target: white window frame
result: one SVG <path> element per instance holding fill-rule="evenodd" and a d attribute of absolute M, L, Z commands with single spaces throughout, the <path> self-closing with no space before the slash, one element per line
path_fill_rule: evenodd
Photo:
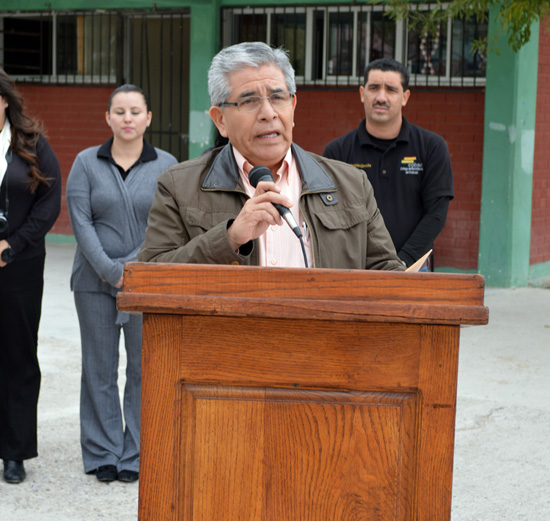
<path fill-rule="evenodd" d="M 366 56 L 370 55 L 371 48 L 372 20 L 372 12 L 384 11 L 384 6 L 380 4 L 375 5 L 367 4 L 353 5 L 319 5 L 303 7 L 284 6 L 278 7 L 228 7 L 231 16 L 261 14 L 266 15 L 266 43 L 270 44 L 272 39 L 271 28 L 271 15 L 284 13 L 293 14 L 306 14 L 306 31 L 304 75 L 296 75 L 296 82 L 301 85 L 352 86 L 362 84 L 364 71 L 357 70 L 357 61 L 359 29 L 359 13 L 367 12 Z M 342 13 L 353 12 L 352 49 L 352 71 L 350 75 L 328 75 L 329 20 L 331 13 Z M 434 87 L 465 87 L 472 86 L 481 87 L 485 86 L 486 81 L 485 77 L 471 77 L 465 76 L 451 77 L 452 53 L 452 25 L 453 21 L 450 16 L 447 23 L 446 40 L 445 69 L 444 74 L 431 76 L 423 74 L 411 74 L 411 85 Z M 394 58 L 407 66 L 409 34 L 407 21 L 398 19 L 395 24 Z M 323 12 L 323 41 L 322 48 L 314 49 L 315 16 L 317 12 Z M 322 52 L 322 70 L 319 79 L 313 78 L 313 69 L 315 53 Z M 418 4 L 418 10 L 429 9 L 430 4 Z M 230 31 L 232 22 L 230 18 L 224 24 Z"/>

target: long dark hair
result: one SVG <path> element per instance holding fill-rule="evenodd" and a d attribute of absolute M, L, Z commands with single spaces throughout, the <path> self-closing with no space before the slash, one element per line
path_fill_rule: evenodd
<path fill-rule="evenodd" d="M 0 95 L 7 102 L 6 116 L 9 120 L 11 125 L 11 150 L 24 160 L 29 166 L 29 174 L 30 178 L 29 183 L 31 193 L 34 193 L 40 184 L 43 183 L 49 186 L 48 180 L 41 172 L 38 165 L 39 161 L 36 152 L 36 147 L 39 136 L 44 134 L 41 123 L 31 118 L 24 113 L 23 108 L 23 98 L 17 91 L 14 82 L 4 70 L 0 67 Z"/>

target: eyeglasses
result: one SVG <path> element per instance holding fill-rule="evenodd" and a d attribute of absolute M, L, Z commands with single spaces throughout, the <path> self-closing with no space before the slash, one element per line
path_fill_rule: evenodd
<path fill-rule="evenodd" d="M 287 92 L 278 92 L 265 97 L 257 96 L 250 96 L 244 97 L 235 102 L 223 102 L 219 104 L 220 107 L 237 106 L 238 111 L 243 113 L 254 112 L 258 111 L 262 104 L 263 100 L 267 99 L 274 109 L 279 109 L 291 105 L 293 96 Z"/>

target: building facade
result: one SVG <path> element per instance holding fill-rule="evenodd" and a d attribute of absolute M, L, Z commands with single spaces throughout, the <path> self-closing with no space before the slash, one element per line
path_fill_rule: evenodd
<path fill-rule="evenodd" d="M 298 80 L 295 141 L 306 149 L 320 154 L 327 142 L 357 126 L 364 114 L 358 91 L 366 62 L 379 57 L 394 57 L 407 65 L 412 75 L 410 100 L 404 112 L 410 121 L 442 135 L 449 145 L 455 181 L 455 198 L 451 203 L 446 225 L 435 245 L 435 270 L 481 272 L 491 286 L 522 286 L 550 279 L 550 157 L 545 145 L 546 132 L 550 132 L 550 100 L 546 78 L 550 70 L 550 36 L 535 26 L 531 41 L 517 53 L 510 51 L 505 41 L 499 41 L 499 53 L 482 54 L 473 50 L 472 41 L 496 33 L 493 16 L 488 24 L 451 19 L 432 34 L 418 34 L 384 16 L 384 6 L 364 2 L 289 0 L 284 2 L 221 0 L 111 1 L 53 0 L 49 2 L 28 0 L 23 11 L 17 0 L 4 0 L 0 9 L 0 63 L 16 80 L 30 112 L 43 120 L 66 180 L 76 154 L 85 147 L 102 143 L 110 134 L 104 118 L 108 96 L 119 83 L 136 83 L 149 94 L 154 118 L 147 139 L 183 160 L 194 157 L 212 144 L 213 130 L 208 114 L 207 72 L 211 58 L 222 46 L 248 40 L 259 40 L 288 49 Z M 52 231 L 52 238 L 64 239 L 72 235 L 65 206 Z"/>

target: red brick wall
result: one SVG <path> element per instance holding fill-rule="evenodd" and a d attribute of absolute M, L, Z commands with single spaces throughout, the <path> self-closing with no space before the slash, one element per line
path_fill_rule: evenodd
<path fill-rule="evenodd" d="M 548 145 L 550 141 L 550 35 L 547 24 L 541 24 L 539 38 L 539 53 L 536 120 L 535 129 L 535 141 L 532 208 L 530 261 L 531 265 L 550 261 L 550 149 Z"/>
<path fill-rule="evenodd" d="M 108 99 L 112 89 L 103 87 L 77 87 L 33 85 L 19 85 L 18 89 L 24 98 L 27 113 L 37 118 L 43 122 L 48 139 L 59 161 L 63 180 L 62 209 L 60 215 L 50 232 L 58 234 L 72 234 L 65 198 L 66 181 L 76 155 L 82 150 L 90 146 L 101 144 L 112 135 L 104 116 L 107 106 Z"/>
<path fill-rule="evenodd" d="M 424 91 L 411 89 L 412 93 L 404 112 L 409 121 L 442 135 L 448 144 L 453 168 L 455 197 L 450 206 L 446 225 L 435 244 L 435 264 L 439 267 L 449 267 L 468 270 L 477 268 L 480 211 L 483 138 L 484 92 L 469 89 L 453 90 Z M 311 90 L 299 88 L 294 139 L 303 148 L 320 154 L 329 141 L 356 127 L 364 114 L 358 90 L 345 91 L 339 90 Z"/>

